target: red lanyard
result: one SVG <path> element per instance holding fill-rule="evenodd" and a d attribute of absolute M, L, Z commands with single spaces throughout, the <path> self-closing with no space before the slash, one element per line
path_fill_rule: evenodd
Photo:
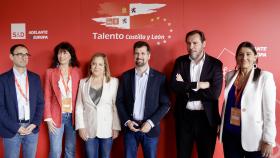
<path fill-rule="evenodd" d="M 241 96 L 248 80 L 249 75 L 247 78 L 246 76 L 246 78 L 241 84 L 240 82 L 240 78 L 239 74 L 236 82 L 235 80 L 235 105 L 236 107 L 239 102 L 240 102 Z"/>
<path fill-rule="evenodd" d="M 62 79 L 63 85 L 66 92 L 66 94 L 67 96 L 70 90 L 68 86 L 68 84 L 70 80 L 71 72 L 71 68 L 69 68 L 68 71 L 67 83 L 65 83 L 64 78 L 60 69 L 60 75 Z"/>
<path fill-rule="evenodd" d="M 28 104 L 28 99 L 29 101 L 28 97 L 29 85 L 28 76 L 26 73 L 26 91 L 25 95 L 16 77 L 15 78 L 15 82 L 18 89 L 20 93 L 25 99 Z"/>

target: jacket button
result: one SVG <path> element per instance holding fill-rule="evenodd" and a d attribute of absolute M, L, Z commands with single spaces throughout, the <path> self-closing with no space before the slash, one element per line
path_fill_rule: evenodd
<path fill-rule="evenodd" d="M 246 108 L 242 108 L 242 112 L 246 112 Z"/>

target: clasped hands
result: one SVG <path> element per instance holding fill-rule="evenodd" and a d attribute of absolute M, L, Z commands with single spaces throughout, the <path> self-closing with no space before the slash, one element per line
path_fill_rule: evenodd
<path fill-rule="evenodd" d="M 148 121 L 147 123 L 147 121 L 142 124 L 141 128 L 137 128 L 140 126 L 135 122 L 130 120 L 127 122 L 127 125 L 131 131 L 136 132 L 140 131 L 144 133 L 148 133 L 151 129 L 152 127 Z"/>
<path fill-rule="evenodd" d="M 18 130 L 18 133 L 21 135 L 27 135 L 31 134 L 31 133 L 36 127 L 36 125 L 34 124 L 30 124 L 29 126 L 25 127 L 21 126 Z"/>

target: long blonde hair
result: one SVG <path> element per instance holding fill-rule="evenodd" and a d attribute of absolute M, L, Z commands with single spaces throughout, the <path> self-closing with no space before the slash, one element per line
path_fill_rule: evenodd
<path fill-rule="evenodd" d="M 109 82 L 111 78 L 109 64 L 107 56 L 103 53 L 98 52 L 94 54 L 91 58 L 90 63 L 88 69 L 88 77 L 90 77 L 92 75 L 91 68 L 92 63 L 94 59 L 98 57 L 102 57 L 104 61 L 104 69 L 105 75 L 104 73 L 106 80 L 106 82 Z"/>

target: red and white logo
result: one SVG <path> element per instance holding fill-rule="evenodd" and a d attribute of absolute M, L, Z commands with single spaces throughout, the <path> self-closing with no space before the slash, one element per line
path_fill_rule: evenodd
<path fill-rule="evenodd" d="M 169 20 L 166 15 L 162 14 L 159 10 L 163 8 L 167 7 L 167 4 L 151 3 L 147 4 L 141 3 L 127 3 L 123 2 L 121 3 L 109 2 L 99 3 L 97 14 L 101 16 L 91 18 L 91 20 L 109 29 L 113 29 L 117 32 L 109 32 L 111 33 L 105 31 L 101 32 L 96 32 L 96 30 L 92 33 L 93 39 L 102 40 L 141 40 L 154 41 L 157 45 L 166 44 L 172 39 L 172 35 L 174 30 L 172 24 Z M 147 30 L 147 32 L 143 31 L 143 28 L 157 28 L 158 26 L 162 28 L 159 30 L 153 30 L 152 33 Z M 133 30 L 133 32 L 128 32 L 125 30 Z"/>
<path fill-rule="evenodd" d="M 143 26 L 144 25 L 148 23 L 146 22 L 153 22 L 151 21 L 146 21 L 142 17 L 142 19 L 138 18 L 138 15 L 145 15 L 149 14 L 156 13 L 158 9 L 159 9 L 166 6 L 166 4 L 158 4 L 154 3 L 154 4 L 133 3 L 128 4 L 128 6 L 122 6 L 112 3 L 104 3 L 100 5 L 100 9 L 98 12 L 101 14 L 113 15 L 112 16 L 106 17 L 92 18 L 92 20 L 97 22 L 106 27 L 116 28 L 121 29 L 127 29 L 136 28 L 135 24 L 139 25 L 139 24 Z M 116 12 L 117 9 L 120 12 Z"/>

